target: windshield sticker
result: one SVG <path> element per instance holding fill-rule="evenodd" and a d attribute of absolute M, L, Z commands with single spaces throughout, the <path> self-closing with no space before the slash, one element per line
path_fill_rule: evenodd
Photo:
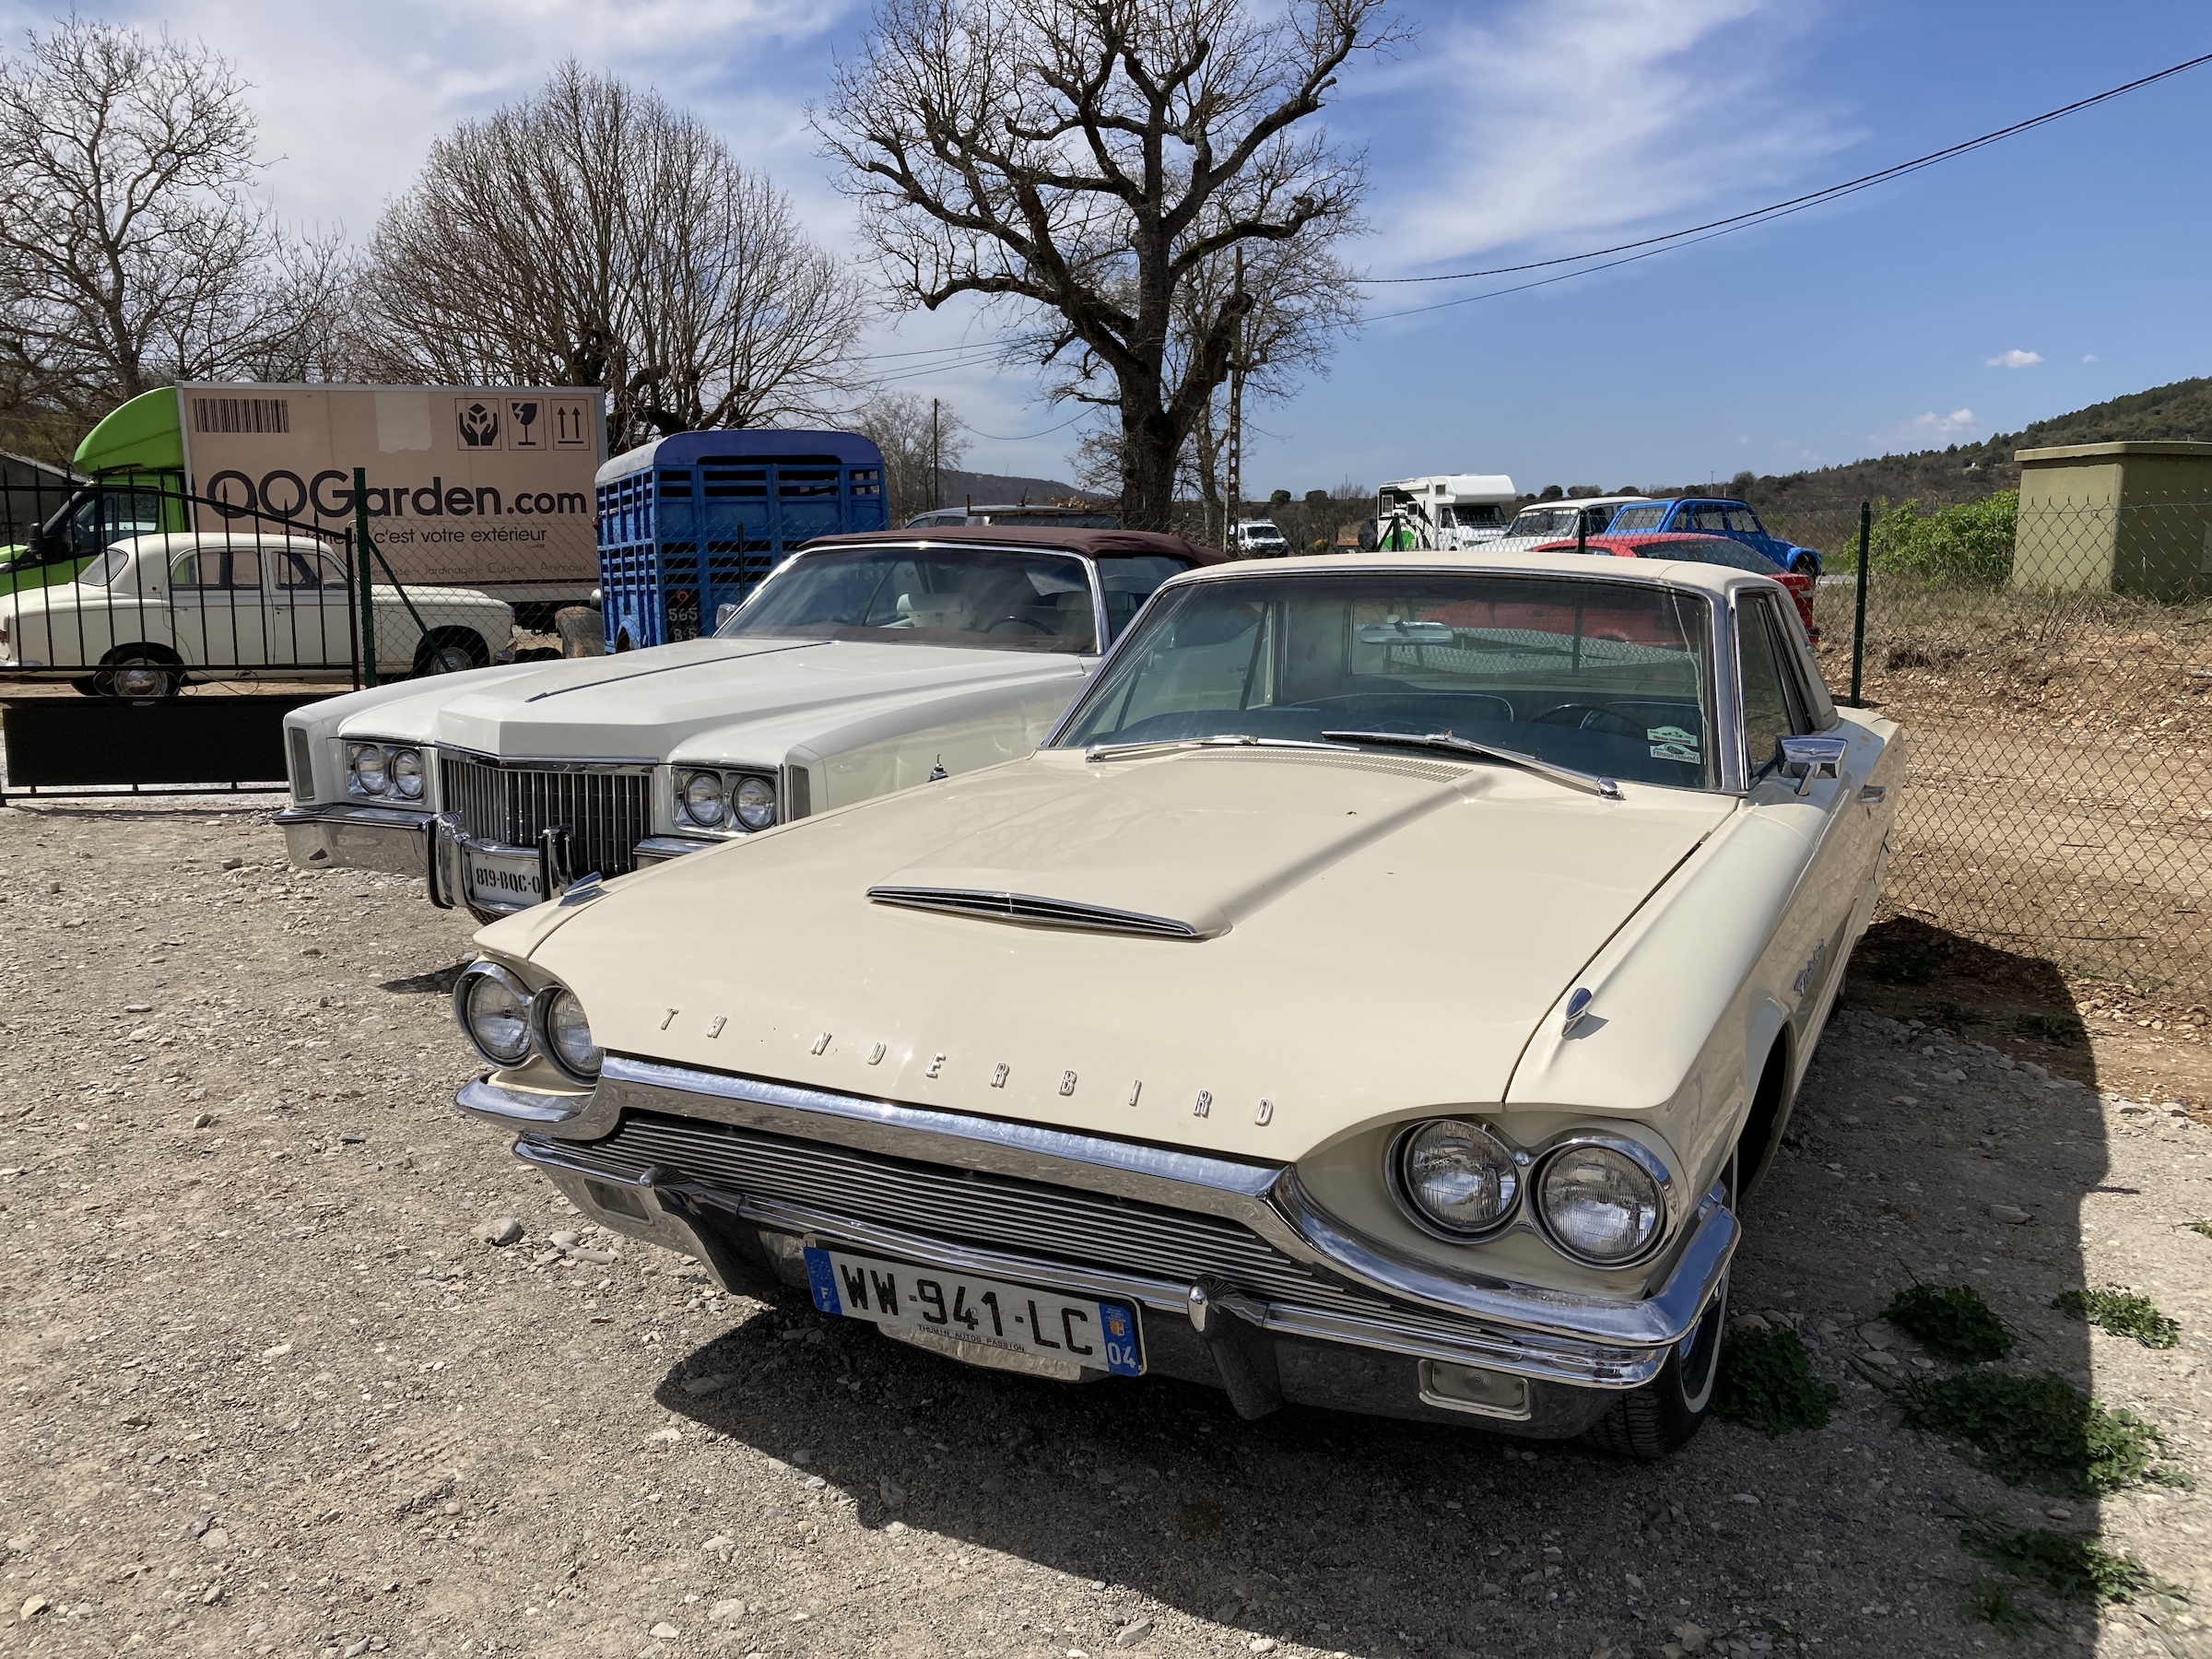
<path fill-rule="evenodd" d="M 1677 726 L 1665 725 L 1646 730 L 1647 741 L 1655 744 L 1679 745 L 1695 748 L 1700 745 L 1698 735 Z"/>
<path fill-rule="evenodd" d="M 1700 751 L 1694 747 L 1672 742 L 1651 744 L 1649 751 L 1651 758 L 1696 764 L 1700 760 Z"/>

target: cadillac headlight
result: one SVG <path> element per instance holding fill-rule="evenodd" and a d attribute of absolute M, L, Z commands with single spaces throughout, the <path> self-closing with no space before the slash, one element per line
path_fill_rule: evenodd
<path fill-rule="evenodd" d="M 389 794 L 391 784 L 387 771 L 385 751 L 382 746 L 374 744 L 354 744 L 347 747 L 349 786 L 356 793 L 374 797 L 382 797 Z"/>
<path fill-rule="evenodd" d="M 1521 1173 L 1512 1155 L 1500 1140 L 1478 1124 L 1461 1120 L 1441 1120 L 1417 1126 L 1401 1137 L 1392 1155 L 1392 1187 L 1413 1219 L 1424 1229 L 1457 1240 L 1476 1239 L 1498 1230 L 1512 1217 L 1521 1194 Z"/>
<path fill-rule="evenodd" d="M 728 815 L 727 791 L 722 775 L 714 771 L 692 771 L 678 774 L 678 816 L 697 828 L 721 828 Z"/>
<path fill-rule="evenodd" d="M 385 770 L 393 794 L 398 798 L 410 801 L 421 800 L 424 791 L 422 759 L 419 751 L 412 748 L 398 748 L 387 752 Z"/>
<path fill-rule="evenodd" d="M 761 830 L 771 826 L 775 821 L 776 805 L 774 786 L 765 779 L 749 775 L 739 782 L 734 795 L 735 817 L 749 830 Z"/>
<path fill-rule="evenodd" d="M 1546 1158 L 1536 1179 L 1536 1208 L 1549 1239 L 1566 1254 L 1594 1266 L 1625 1265 L 1644 1254 L 1659 1237 L 1665 1216 L 1661 1177 L 1631 1152 L 1614 1146 L 1584 1143 L 1564 1146 Z"/>
<path fill-rule="evenodd" d="M 579 997 L 566 986 L 554 985 L 542 994 L 542 1033 L 547 1053 L 557 1067 L 576 1081 L 590 1084 L 597 1081 L 604 1053 L 597 1047 Z"/>
<path fill-rule="evenodd" d="M 528 1057 L 532 1045 L 532 994 L 512 973 L 491 962 L 480 961 L 466 969 L 453 989 L 456 1017 L 472 1045 L 493 1065 L 503 1067 L 517 1065 Z"/>
<path fill-rule="evenodd" d="M 776 788 L 772 778 L 759 773 L 715 768 L 679 768 L 675 774 L 677 827 L 707 830 L 759 830 L 773 826 L 777 818 Z"/>

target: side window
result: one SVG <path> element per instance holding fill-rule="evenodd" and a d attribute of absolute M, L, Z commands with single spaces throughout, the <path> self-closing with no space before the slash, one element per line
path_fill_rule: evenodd
<path fill-rule="evenodd" d="M 222 585 L 222 551 L 219 547 L 201 546 L 189 548 L 174 557 L 171 578 L 173 588 L 217 588 Z"/>
<path fill-rule="evenodd" d="M 234 546 L 228 549 L 229 565 L 227 586 L 235 589 L 257 589 L 262 585 L 261 571 L 261 551 L 258 547 L 249 544 Z"/>
<path fill-rule="evenodd" d="M 320 587 L 343 587 L 343 575 L 334 560 L 315 550 L 288 547 L 271 554 L 271 559 L 276 571 L 278 586 L 287 589 L 312 589 Z"/>
<path fill-rule="evenodd" d="M 1764 534 L 1761 524 L 1754 512 L 1747 505 L 1725 508 L 1725 526 L 1730 532 L 1758 534 Z"/>
<path fill-rule="evenodd" d="M 1700 504 L 1687 510 L 1676 528 L 1693 532 L 1720 533 L 1725 529 L 1724 510 L 1712 504 Z"/>
<path fill-rule="evenodd" d="M 1775 760 L 1779 738 L 1806 730 L 1798 692 L 1783 658 L 1772 612 L 1763 594 L 1739 594 L 1736 605 L 1737 650 L 1740 664 L 1746 758 L 1756 778 Z"/>
<path fill-rule="evenodd" d="M 1189 567 L 1183 560 L 1161 554 L 1116 555 L 1100 555 L 1097 563 L 1107 618 L 1110 640 L 1116 638 L 1159 585 Z"/>

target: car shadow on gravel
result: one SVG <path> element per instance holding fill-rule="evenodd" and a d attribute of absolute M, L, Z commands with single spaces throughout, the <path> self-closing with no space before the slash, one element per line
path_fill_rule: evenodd
<path fill-rule="evenodd" d="M 1258 1422 L 1240 1422 L 1218 1392 L 1162 1379 L 1069 1387 L 978 1371 L 893 1343 L 788 1296 L 679 1360 L 657 1394 L 662 1406 L 851 1494 L 864 1527 L 907 1527 L 1138 1592 L 1186 1615 L 1277 1641 L 1362 1654 L 1488 1651 L 1502 1640 L 1532 1653 L 1651 1653 L 1686 1624 L 1711 1633 L 1718 1653 L 1759 1653 L 1817 1636 L 1829 1653 L 1952 1653 L 1993 1632 L 1968 1614 L 1984 1569 L 1960 1548 L 1961 1513 L 1994 1515 L 2008 1525 L 2094 1534 L 2098 1507 L 2089 1496 L 2006 1485 L 1936 1438 L 1900 1427 L 1906 1388 L 1963 1372 L 1879 1316 L 1912 1284 L 1972 1285 L 2019 1338 L 2000 1371 L 2089 1383 L 2088 1330 L 2050 1309 L 2053 1297 L 2084 1283 L 2078 1206 L 2106 1182 L 2104 1125 L 2094 1089 L 2035 1073 L 1946 1031 L 1844 1009 L 1814 1061 L 1781 1158 L 1747 1205 L 1733 1306 L 1797 1333 L 1841 1404 L 1828 1430 L 1773 1438 L 1718 1421 L 1667 1463 L 1639 1465 L 1571 1446 L 1291 1407 Z"/>

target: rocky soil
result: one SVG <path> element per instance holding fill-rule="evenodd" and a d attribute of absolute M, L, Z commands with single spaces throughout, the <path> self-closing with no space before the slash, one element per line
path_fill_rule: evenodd
<path fill-rule="evenodd" d="M 53 804 L 0 813 L 0 1467 L 7 1471 L 0 1645 L 21 1653 L 962 1655 L 1566 1654 L 2212 1653 L 2212 1241 L 2183 1224 L 2212 1217 L 2212 1129 L 2145 1079 L 2171 1074 L 2101 1046 L 2159 1035 L 2107 1018 L 2070 1063 L 2088 1086 L 1995 1050 L 1861 1008 L 1840 1017 L 1818 1056 L 1787 1154 L 1749 1206 L 1735 1306 L 1800 1333 L 1841 1406 L 1827 1429 L 1775 1438 L 1718 1421 L 1669 1464 L 1638 1467 L 1578 1450 L 1296 1410 L 1245 1425 L 1216 1394 L 1163 1381 L 1073 1389 L 966 1371 L 784 1303 L 730 1300 L 679 1258 L 594 1233 L 448 1100 L 472 1068 L 443 997 L 468 931 L 400 878 L 289 872 L 264 810 Z M 2006 1485 L 1899 1421 L 1898 1380 L 1952 1370 L 1877 1316 L 1912 1280 L 1976 1286 L 2023 1339 L 2007 1370 L 2061 1372 L 2155 1424 L 2195 1489 L 2145 1485 L 2099 1501 Z M 1959 1547 L 1962 1516 L 1982 1513 L 2131 1552 L 2171 1588 L 2097 1613 L 1994 1573 Z M 2114 1282 L 2145 1293 L 2182 1325 L 2179 1346 L 2153 1350 L 2053 1312 L 2058 1291 Z M 1981 1579 L 2039 1619 L 2016 1639 L 1969 1613 Z"/>

